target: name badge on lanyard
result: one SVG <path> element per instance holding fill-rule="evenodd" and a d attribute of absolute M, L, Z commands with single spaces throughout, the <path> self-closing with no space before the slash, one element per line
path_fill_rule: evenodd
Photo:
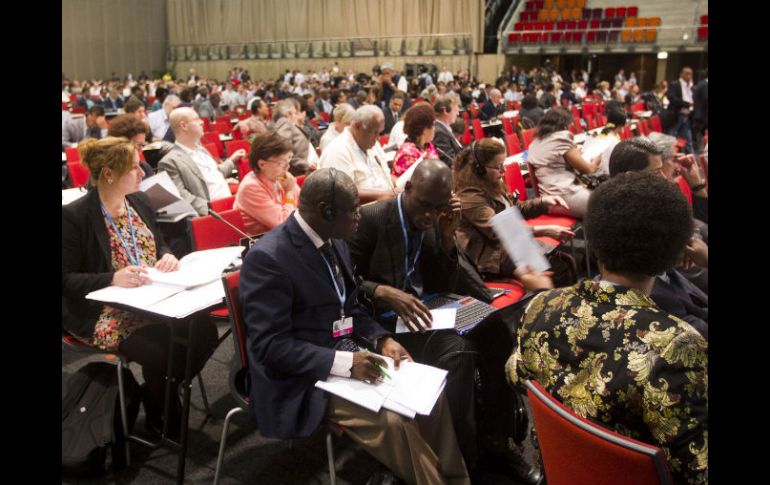
<path fill-rule="evenodd" d="M 335 275 L 328 261 L 322 256 L 330 275 L 336 293 L 340 302 L 340 318 L 332 323 L 332 330 L 333 338 L 337 338 L 348 335 L 353 333 L 353 318 L 344 316 L 344 307 L 346 299 L 346 290 L 344 285 L 340 288 L 336 280 Z"/>

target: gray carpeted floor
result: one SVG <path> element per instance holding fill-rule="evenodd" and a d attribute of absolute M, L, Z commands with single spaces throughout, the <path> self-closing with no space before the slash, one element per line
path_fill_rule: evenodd
<path fill-rule="evenodd" d="M 307 440 L 296 441 L 290 449 L 288 442 L 263 438 L 244 412 L 232 418 L 229 430 L 224 465 L 220 483 L 224 485 L 268 484 L 329 484 L 324 432 L 320 431 Z M 219 443 L 226 413 L 236 405 L 229 394 L 228 377 L 233 350 L 232 338 L 227 338 L 206 365 L 202 373 L 213 417 L 206 418 L 197 382 L 193 385 L 189 444 L 186 465 L 185 484 L 208 484 L 213 482 Z M 132 466 L 120 474 L 110 472 L 99 480 L 87 480 L 62 472 L 62 484 L 168 484 L 174 481 L 177 463 L 177 454 L 164 446 L 153 451 L 132 442 Z M 381 465 L 347 438 L 335 438 L 335 451 L 337 478 L 339 484 L 363 484 Z M 67 348 L 62 349 L 62 383 L 87 362 L 103 359 L 97 355 L 77 353 Z M 508 478 L 498 475 L 486 474 L 475 479 L 474 483 L 495 484 L 517 484 Z M 134 430 L 138 433 L 144 432 L 144 416 L 141 410 Z M 140 368 L 133 363 L 131 368 L 138 381 L 142 381 Z M 220 335 L 227 329 L 226 324 L 219 324 Z M 531 456 L 531 449 L 527 441 L 526 454 Z"/>

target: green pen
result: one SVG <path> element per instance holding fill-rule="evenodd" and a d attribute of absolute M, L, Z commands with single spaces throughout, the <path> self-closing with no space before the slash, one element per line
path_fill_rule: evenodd
<path fill-rule="evenodd" d="M 380 372 L 386 377 L 392 380 L 392 378 L 385 369 L 385 367 L 378 363 L 375 363 L 375 366 L 379 368 Z"/>

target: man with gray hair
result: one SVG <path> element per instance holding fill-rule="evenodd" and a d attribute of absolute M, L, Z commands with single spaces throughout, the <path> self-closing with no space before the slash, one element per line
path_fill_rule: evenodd
<path fill-rule="evenodd" d="M 170 94 L 165 99 L 162 105 L 162 109 L 151 112 L 148 116 L 148 119 L 152 133 L 153 139 L 155 141 L 163 139 L 169 129 L 170 129 L 169 116 L 172 111 L 179 106 L 181 102 L 180 98 L 174 94 Z"/>
<path fill-rule="evenodd" d="M 479 113 L 479 120 L 486 121 L 498 117 L 502 110 L 502 103 L 501 105 L 502 94 L 498 88 L 492 88 L 489 93 L 489 97 L 482 106 Z"/>
<path fill-rule="evenodd" d="M 383 130 L 385 121 L 383 113 L 376 105 L 366 105 L 356 110 L 353 116 L 351 124 L 329 144 L 322 154 L 319 164 L 320 169 L 333 167 L 345 173 L 352 178 L 358 189 L 361 203 L 369 202 L 394 197 L 396 193 L 384 152 L 378 141 L 379 133 Z"/>
<path fill-rule="evenodd" d="M 446 94 L 438 96 L 434 104 L 434 110 L 436 119 L 434 123 L 435 129 L 435 133 L 433 143 L 439 154 L 440 159 L 451 168 L 455 156 L 462 150 L 463 146 L 454 135 L 450 126 L 458 119 L 460 99 L 458 95 L 452 91 Z"/>
<path fill-rule="evenodd" d="M 276 104 L 274 113 L 275 129 L 278 134 L 290 140 L 293 148 L 293 153 L 289 170 L 292 175 L 297 176 L 306 174 L 311 167 L 309 161 L 309 150 L 315 150 L 311 145 L 307 136 L 300 130 L 298 125 L 301 121 L 300 114 L 298 108 L 299 103 L 293 98 L 289 98 L 283 100 Z"/>

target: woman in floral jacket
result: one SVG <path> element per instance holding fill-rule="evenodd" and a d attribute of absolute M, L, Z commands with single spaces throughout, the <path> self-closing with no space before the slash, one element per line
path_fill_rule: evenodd
<path fill-rule="evenodd" d="M 659 447 L 664 451 L 674 480 L 678 483 L 708 483 L 707 370 L 708 342 L 689 324 L 659 309 L 649 297 L 655 275 L 674 267 L 692 233 L 691 211 L 683 195 L 666 180 L 651 173 L 628 173 L 619 175 L 597 188 L 591 196 L 584 224 L 599 262 L 600 280 L 581 280 L 576 286 L 542 292 L 534 297 L 526 311 L 518 335 L 518 346 L 506 365 L 509 378 L 514 384 L 530 379 L 539 382 L 551 395 L 578 414 L 616 432 Z"/>

